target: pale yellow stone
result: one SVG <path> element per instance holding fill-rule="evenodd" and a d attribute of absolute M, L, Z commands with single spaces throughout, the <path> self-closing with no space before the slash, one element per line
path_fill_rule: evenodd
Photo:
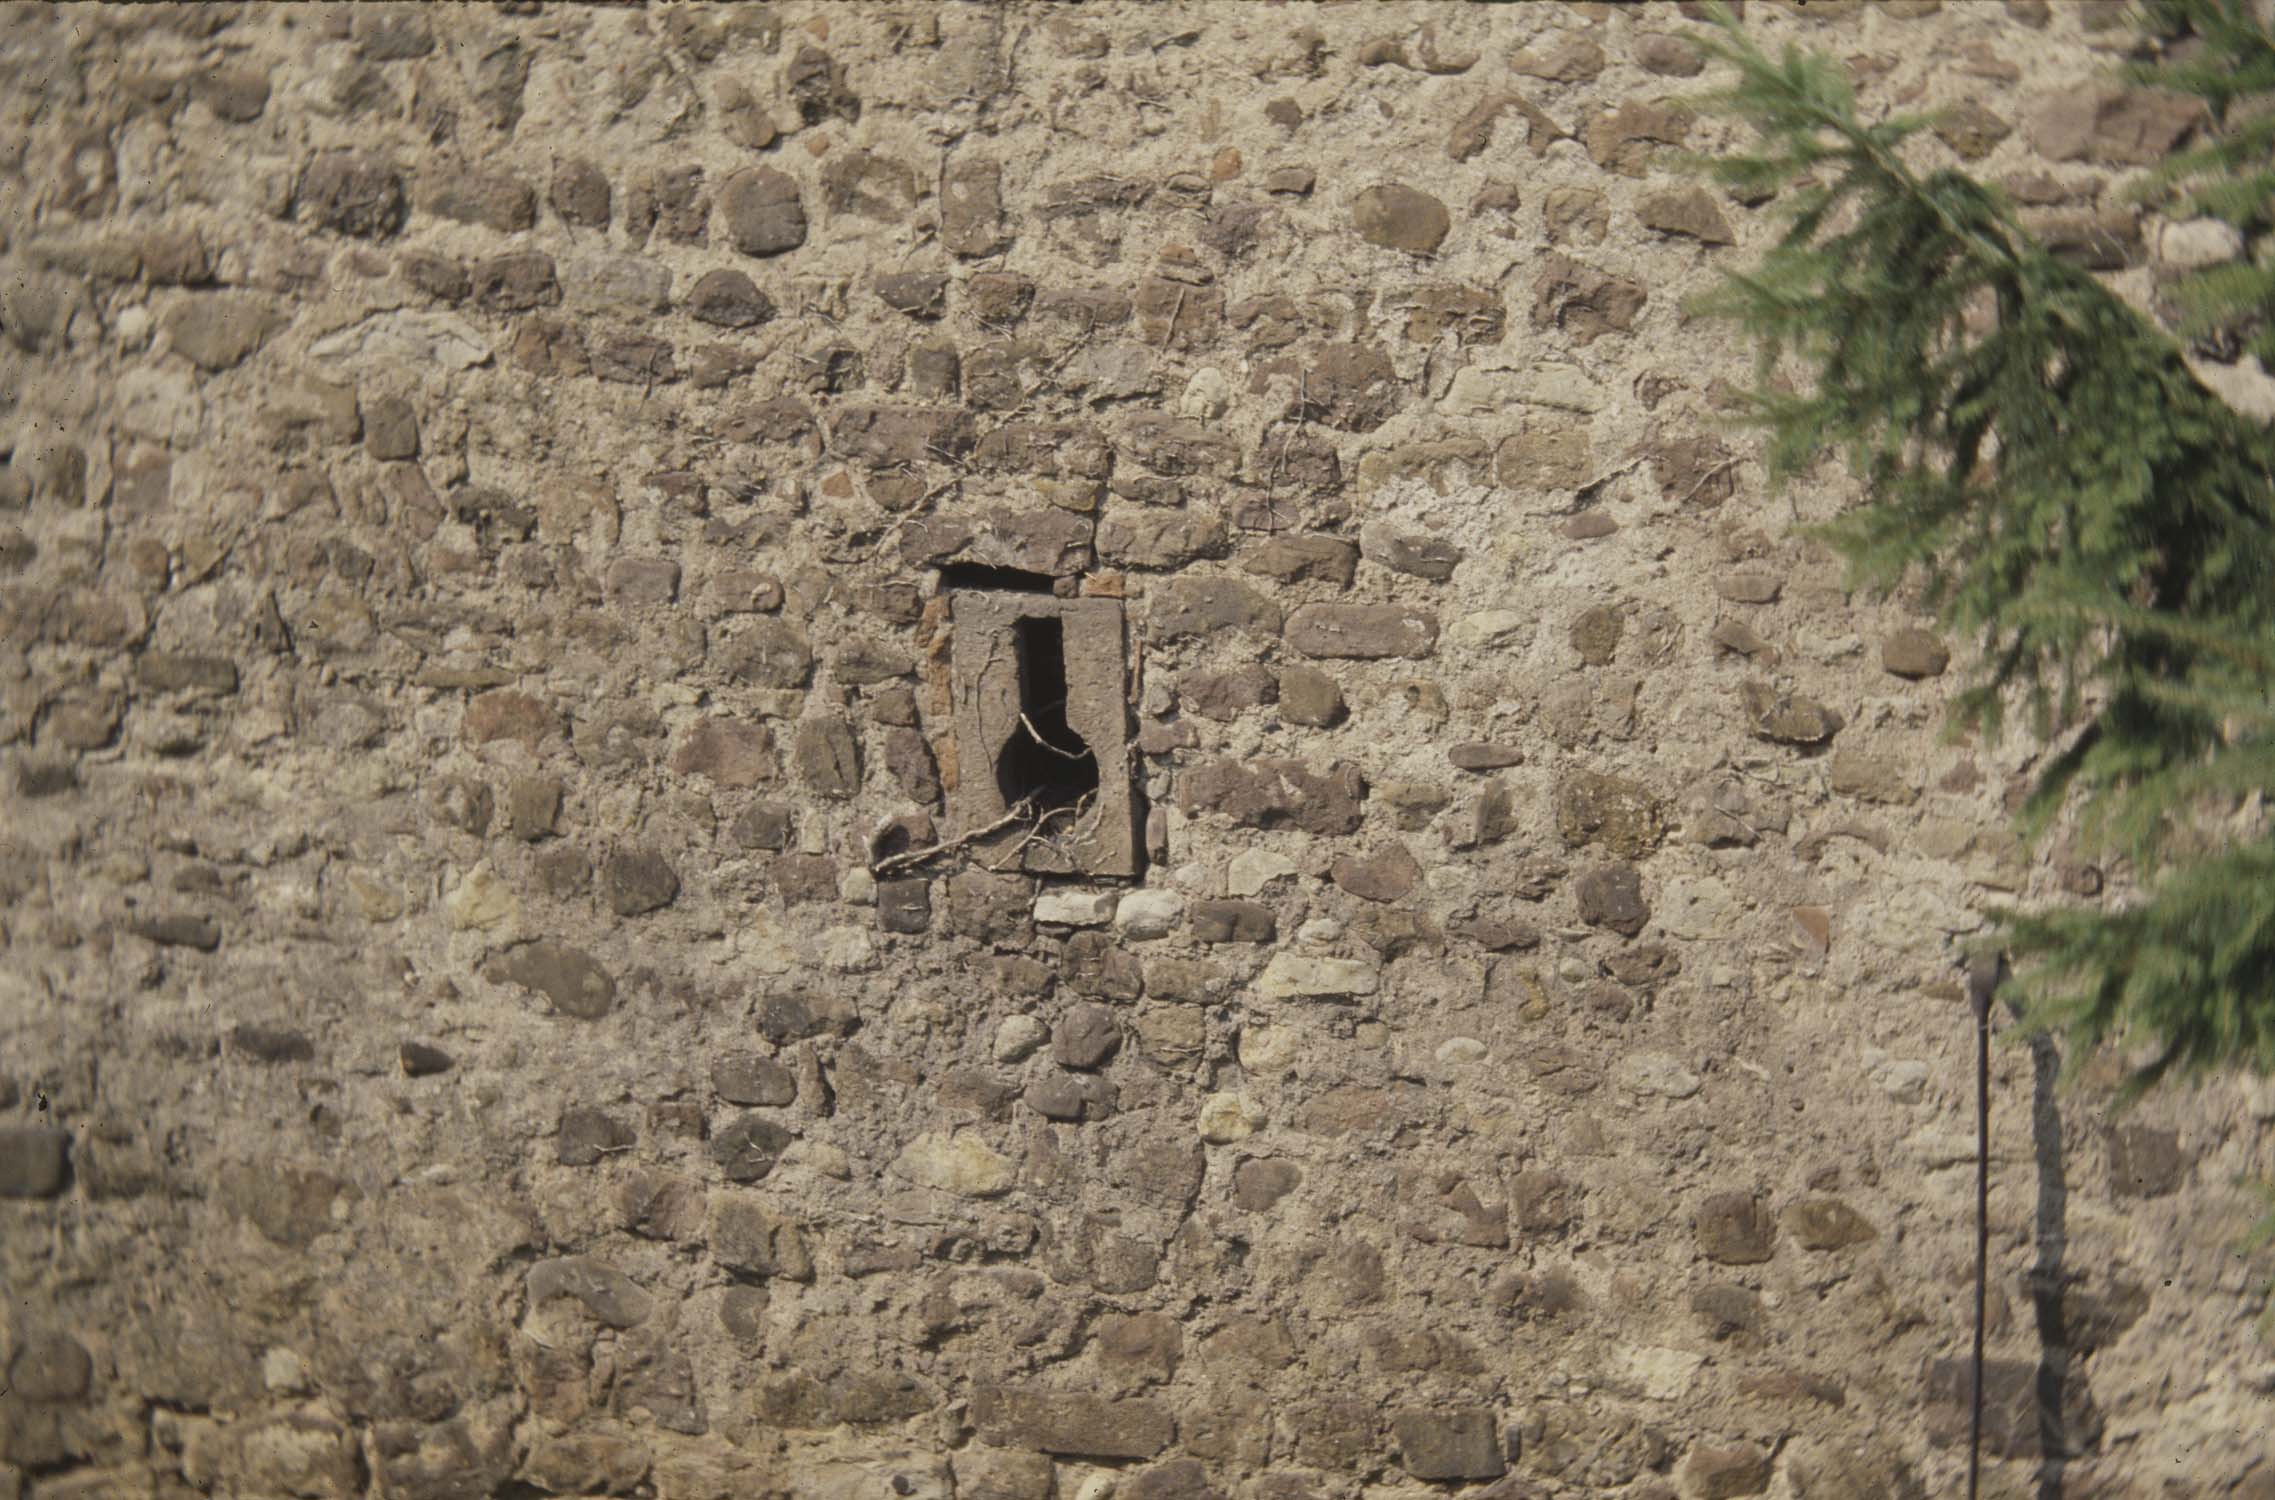
<path fill-rule="evenodd" d="M 1240 1036 L 1237 1051 L 1241 1066 L 1250 1073 L 1263 1076 L 1285 1073 L 1292 1067 L 1298 1050 L 1298 1034 L 1293 1028 L 1270 1025 L 1245 1027 Z"/>
<path fill-rule="evenodd" d="M 351 873 L 347 878 L 348 888 L 362 916 L 370 922 L 383 922 L 395 920 L 403 914 L 405 903 L 400 891 L 360 873 Z"/>
<path fill-rule="evenodd" d="M 911 1141 L 891 1164 L 890 1172 L 908 1182 L 972 1198 L 991 1198 L 1009 1191 L 1015 1177 L 1015 1163 L 970 1133 L 929 1132 Z"/>
<path fill-rule="evenodd" d="M 1247 1139 L 1265 1124 L 1266 1116 L 1262 1107 L 1248 1096 L 1230 1092 L 1220 1092 L 1209 1096 L 1202 1104 L 1197 1125 L 1202 1139 L 1213 1144 L 1224 1144 Z"/>
<path fill-rule="evenodd" d="M 509 924 L 519 916 L 519 901 L 509 886 L 492 872 L 487 861 L 481 861 L 469 870 L 445 900 L 445 908 L 453 928 L 459 930 L 490 931 Z"/>

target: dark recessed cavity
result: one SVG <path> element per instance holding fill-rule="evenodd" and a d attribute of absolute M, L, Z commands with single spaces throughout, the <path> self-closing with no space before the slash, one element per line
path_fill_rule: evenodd
<path fill-rule="evenodd" d="M 946 564 L 940 568 L 939 587 L 940 592 L 965 589 L 1053 594 L 1056 581 L 1052 575 L 1022 569 L 978 563 L 959 562 Z"/>
<path fill-rule="evenodd" d="M 1070 724 L 1067 713 L 1068 689 L 1063 620 L 1056 617 L 1029 617 L 1015 622 L 1013 643 L 1019 676 L 1021 721 L 999 755 L 996 768 L 998 786 L 1006 807 L 1029 801 L 1036 811 L 1074 805 L 1097 791 L 1101 778 L 1095 752 Z"/>

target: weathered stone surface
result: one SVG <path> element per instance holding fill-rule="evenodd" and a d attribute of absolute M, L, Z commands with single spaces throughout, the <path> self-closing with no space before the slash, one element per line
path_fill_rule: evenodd
<path fill-rule="evenodd" d="M 1151 1458 L 1167 1447 L 1175 1433 L 1168 1410 L 1149 1400 L 1112 1401 L 1089 1395 L 1032 1388 L 982 1385 L 973 1393 L 972 1416 L 984 1442 L 1076 1457 L 1114 1459 Z"/>
<path fill-rule="evenodd" d="M 1394 842 L 1364 857 L 1343 855 L 1332 865 L 1332 876 L 1336 884 L 1353 895 L 1374 902 L 1394 902 L 1411 893 L 1421 883 L 1423 871 L 1412 853 L 1404 844 Z"/>
<path fill-rule="evenodd" d="M 1781 693 L 1765 683 L 1750 680 L 1741 686 L 1741 703 L 1757 738 L 1795 745 L 1819 745 L 1831 739 L 1843 726 L 1841 715 L 1815 700 L 1795 693 Z"/>
<path fill-rule="evenodd" d="M 744 1114 L 729 1123 L 712 1138 L 709 1155 L 730 1182 L 746 1184 L 763 1180 L 772 1170 L 793 1140 L 791 1133 L 776 1121 L 754 1114 Z"/>
<path fill-rule="evenodd" d="M 792 756 L 802 783 L 810 790 L 824 797 L 843 799 L 856 795 L 862 784 L 861 758 L 851 724 L 840 717 L 802 720 L 793 743 Z"/>
<path fill-rule="evenodd" d="M 1905 805 L 1915 801 L 1919 794 L 1917 763 L 1892 755 L 1878 755 L 1845 747 L 1834 751 L 1830 768 L 1829 785 L 1836 794 L 1890 806 Z"/>
<path fill-rule="evenodd" d="M 534 227 L 536 212 L 536 195 L 530 184 L 508 174 L 460 169 L 445 173 L 422 190 L 420 206 L 426 211 L 460 222 L 478 225 L 499 233 L 514 233 Z"/>
<path fill-rule="evenodd" d="M 168 947 L 185 947 L 211 952 L 219 947 L 223 931 L 218 921 L 208 916 L 183 913 L 139 918 L 128 925 L 135 934 L 155 944 Z"/>
<path fill-rule="evenodd" d="M 1170 510 L 1116 511 L 1097 525 L 1095 545 L 1099 559 L 1128 568 L 1172 570 L 1204 557 L 1221 557 L 1228 549 L 1228 531 L 1223 521 L 1214 515 Z"/>
<path fill-rule="evenodd" d="M 612 218 L 612 190 L 607 177 L 598 167 L 586 160 L 572 159 L 556 164 L 547 201 L 564 222 L 581 227 L 605 229 Z"/>
<path fill-rule="evenodd" d="M 1047 1455 L 1037 1452 L 974 1446 L 958 1450 L 951 1459 L 958 1500 L 1050 1500 L 1054 1492 L 1054 1465 Z"/>
<path fill-rule="evenodd" d="M 2073 1363 L 2061 1385 L 2061 1407 L 2055 1411 L 2042 1395 L 2040 1365 L 2032 1359 L 1986 1359 L 1983 1368 L 1983 1452 L 1987 1458 L 2028 1459 L 2083 1456 L 2095 1451 L 2105 1426 L 2082 1369 Z M 1963 1357 L 1936 1358 L 1925 1374 L 1926 1424 L 1930 1444 L 1945 1448 L 1966 1444 L 1970 1436 L 1973 1377 L 1970 1359 Z"/>
<path fill-rule="evenodd" d="M 1632 53 L 1635 63 L 1647 72 L 1668 77 L 1694 77 L 1703 70 L 1705 59 L 1697 48 L 1681 38 L 1660 33 L 1645 33 L 1636 37 L 1632 45 Z"/>
<path fill-rule="evenodd" d="M 570 945 L 542 940 L 513 950 L 498 965 L 498 978 L 545 995 L 559 1014 L 583 1020 L 596 1020 L 608 1014 L 616 999 L 616 980 L 588 952 Z"/>
<path fill-rule="evenodd" d="M 1509 66 L 1515 72 L 1546 81 L 1560 83 L 1583 83 L 1598 77 L 1605 65 L 1606 59 L 1602 48 L 1581 31 L 1554 32 L 1533 45 L 1520 50 L 1509 59 Z"/>
<path fill-rule="evenodd" d="M 1243 1160 L 1235 1170 L 1233 1182 L 1234 1201 L 1243 1209 L 1252 1212 L 1267 1212 L 1302 1182 L 1302 1172 L 1294 1163 L 1274 1160 Z"/>
<path fill-rule="evenodd" d="M 1729 1500 L 1767 1493 L 1773 1471 L 1770 1453 L 1752 1444 L 1699 1444 L 1686 1455 L 1679 1471 L 1686 1489 L 1701 1500 Z"/>
<path fill-rule="evenodd" d="M 1052 1032 L 1052 1056 L 1063 1068 L 1092 1069 L 1103 1066 L 1119 1049 L 1121 1041 L 1120 1027 L 1113 1011 L 1101 1004 L 1077 1004 L 1061 1017 Z"/>
<path fill-rule="evenodd" d="M 2144 1199 L 2164 1196 L 2177 1190 L 2187 1175 L 2188 1158 L 2180 1146 L 2176 1131 L 2129 1122 L 2113 1127 L 2107 1134 L 2110 1190 L 2113 1196 Z"/>
<path fill-rule="evenodd" d="M 879 466 L 953 461 L 970 452 L 977 438 L 970 412 L 948 408 L 851 406 L 838 409 L 832 428 L 832 449 L 843 457 Z"/>
<path fill-rule="evenodd" d="M 1890 674 L 1915 680 L 1940 676 L 1948 666 L 1950 654 L 1939 638 L 1927 631 L 1916 628 L 1906 628 L 1893 633 L 1882 642 L 1881 667 Z"/>
<path fill-rule="evenodd" d="M 0 24 L 0 948 L 0 1495 L 887 1497 L 1353 1500 L 1361 1493 L 1688 1500 L 1725 1482 L 1698 1449 L 1758 1448 L 1790 1500 L 1909 1500 L 1965 1463 L 1962 1391 L 1897 1387 L 1962 1347 L 1971 1142 L 1941 1064 L 1966 1017 L 1936 950 L 2028 893 L 2123 903 L 2125 873 L 2057 847 L 2039 869 L 1997 828 L 2030 746 L 1936 748 L 1932 726 L 1974 649 L 1910 592 L 1855 599 L 1733 426 L 1745 373 L 1689 296 L 1776 231 L 1784 199 L 1697 178 L 1678 157 L 1736 139 L 1690 116 L 1709 61 L 1698 6 L 537 6 L 20 7 Z M 1994 1284 L 1994 1446 L 2033 1432 L 2039 1332 L 2076 1382 L 2126 1386 L 2104 1449 L 2055 1412 L 2070 1488 L 2256 1491 L 2252 1382 L 2158 1395 L 2132 1373 L 2256 1370 L 2234 1262 L 2191 1238 L 2267 1100 L 2227 1087 L 2065 1117 L 2072 1262 L 2035 1328 L 2026 1233 Z M 2252 234 L 2129 193 L 2117 156 L 2184 153 L 2214 126 L 2127 103 L 2089 64 L 2139 50 L 2115 0 L 2048 7 L 1819 0 L 1755 10 L 1850 74 L 1866 115 L 1924 111 L 1916 168 L 1987 164 L 2044 244 L 2170 319 L 2188 272 L 2249 266 Z M 1169 1444 L 1145 1458 L 996 1445 L 972 1408 L 986 1383 L 1159 1408 Z M 1058 700 L 1059 659 L 1105 798 L 1070 764 L 1040 827 L 995 829 L 971 799 L 1038 780 L 994 733 Z M 529 1303 L 531 1265 L 585 1255 L 623 1275 L 653 1309 L 614 1329 L 566 1291 Z M 1436 617 L 1378 655 L 1306 654 L 1321 605 Z M 1725 1188 L 1759 1193 L 1770 1258 L 1719 1264 L 1693 1218 Z M 1475 1447 L 1437 1478 L 1397 1416 L 1484 1413 Z M 2027 1230 L 2028 1122 L 1999 1115 L 2001 1190 Z M 2257 377 L 2206 338 L 2188 363 L 2238 403 Z M 1065 635 L 972 611 L 977 594 L 1068 617 Z M 2068 102 L 2079 132 L 2050 160 L 2040 116 Z M 2043 1480 L 2022 1455 L 1994 1461 L 1994 1488 Z M 2114 1225 L 2129 1271 L 2085 1254 Z"/>
<path fill-rule="evenodd" d="M 1455 1410 L 1409 1410 L 1394 1414 L 1391 1424 L 1405 1470 L 1417 1479 L 1466 1481 L 1497 1478 L 1506 1471 L 1493 1415 L 1489 1410 L 1472 1408 Z"/>
<path fill-rule="evenodd" d="M 723 718 L 700 720 L 681 740 L 670 761 L 672 771 L 685 775 L 701 775 L 726 788 L 747 788 L 773 781 L 777 775 L 773 734 L 764 724 L 751 724 Z"/>
<path fill-rule="evenodd" d="M 1354 343 L 1326 345 L 1303 368 L 1296 401 L 1287 414 L 1295 420 L 1320 423 L 1343 432 L 1370 433 L 1384 424 L 1404 405 L 1408 395 L 1387 352 L 1374 346 Z"/>
<path fill-rule="evenodd" d="M 1712 1195 L 1701 1203 L 1695 1218 L 1696 1238 L 1701 1256 L 1719 1263 L 1735 1265 L 1758 1264 L 1771 1259 L 1776 1227 L 1763 1201 L 1751 1193 L 1729 1192 Z"/>
<path fill-rule="evenodd" d="M 920 878 L 880 881 L 876 890 L 879 927 L 882 931 L 913 935 L 925 932 L 930 926 L 932 909 L 929 882 Z"/>
<path fill-rule="evenodd" d="M 1871 1242 L 1878 1238 L 1878 1232 L 1867 1219 L 1841 1199 L 1829 1197 L 1811 1197 L 1797 1200 L 1783 1210 L 1780 1217 L 1787 1232 L 1796 1243 L 1811 1251 L 1833 1251 Z"/>
<path fill-rule="evenodd" d="M 1099 1121 L 1113 1116 L 1119 1094 L 1113 1084 L 1098 1076 L 1086 1074 L 1048 1073 L 1032 1079 L 1020 1097 L 1027 1107 L 1045 1119 L 1070 1124 Z"/>
<path fill-rule="evenodd" d="M 771 1058 L 748 1052 L 722 1054 L 711 1063 L 710 1074 L 713 1088 L 723 1100 L 734 1104 L 774 1107 L 790 1104 L 796 1097 L 796 1080 L 790 1070 Z"/>
<path fill-rule="evenodd" d="M 1230 721 L 1239 717 L 1242 712 L 1278 701 L 1280 680 L 1266 668 L 1254 664 L 1224 672 L 1183 674 L 1177 684 L 1179 709 L 1213 720 Z"/>
<path fill-rule="evenodd" d="M 1298 609 L 1287 619 L 1286 636 L 1291 647 L 1314 659 L 1377 659 L 1389 657 L 1422 658 L 1434 651 L 1438 635 L 1438 620 L 1430 611 L 1398 605 L 1336 604 L 1308 604 Z"/>
<path fill-rule="evenodd" d="M 407 215 L 407 204 L 401 174 L 381 158 L 349 152 L 335 152 L 317 156 L 303 171 L 294 196 L 320 227 L 357 238 L 382 239 L 399 231 Z"/>
<path fill-rule="evenodd" d="M 0 1127 L 0 1198 L 43 1198 L 58 1195 L 66 1181 L 70 1137 L 64 1130 L 13 1124 Z"/>
<path fill-rule="evenodd" d="M 1650 920 L 1651 909 L 1643 898 L 1639 873 L 1632 865 L 1620 864 L 1594 867 L 1582 873 L 1574 885 L 1581 919 L 1591 925 L 1604 927 L 1628 937 L 1636 936 Z"/>
<path fill-rule="evenodd" d="M 1606 333 L 1629 331 L 1648 300 L 1648 293 L 1640 284 L 1612 276 L 1558 253 L 1545 257 L 1537 282 L 1531 321 L 1536 329 L 1557 329 L 1566 333 L 1576 345 L 1587 346 Z"/>
<path fill-rule="evenodd" d="M 745 254 L 762 258 L 780 255 L 804 245 L 807 235 L 807 221 L 797 180 L 775 169 L 750 168 L 727 179 L 719 194 L 719 205 L 730 245 Z"/>
<path fill-rule="evenodd" d="M 656 1299 L 622 1272 L 592 1257 L 576 1256 L 540 1261 L 530 1267 L 526 1283 L 529 1304 L 535 1307 L 554 1297 L 567 1296 L 581 1303 L 601 1324 L 618 1329 L 632 1328 L 646 1321 L 653 1311 Z"/>
<path fill-rule="evenodd" d="M 1666 830 L 1664 803 L 1639 782 L 1589 771 L 1578 771 L 1559 779 L 1554 796 L 1558 833 L 1568 847 L 1578 848 L 1598 841 L 1623 859 L 1641 860 L 1657 848 Z"/>
<path fill-rule="evenodd" d="M 1360 236 L 1373 244 L 1415 255 L 1430 256 L 1441 246 L 1452 223 L 1444 204 L 1431 195 L 1397 182 L 1364 188 L 1352 201 L 1352 221 Z"/>
<path fill-rule="evenodd" d="M 2162 162 L 2206 122 L 2205 105 L 2199 100 L 2182 95 L 2101 87 L 2068 89 L 2052 96 L 2029 122 L 2029 136 L 2040 154 L 2052 161 L 2088 160 L 2107 166 L 2145 166 Z"/>
<path fill-rule="evenodd" d="M 655 911 L 671 904 L 680 894 L 680 881 L 672 866 L 657 852 L 650 850 L 624 850 L 611 855 L 603 867 L 603 886 L 610 908 L 620 916 L 636 916 Z"/>
<path fill-rule="evenodd" d="M 249 1221 L 270 1242 L 289 1249 L 304 1250 L 320 1237 L 344 1227 L 346 1220 L 334 1210 L 358 1195 L 353 1185 L 332 1173 L 317 1169 L 271 1161 L 224 1167 L 221 1175 L 219 1197 L 230 1210 Z"/>
<path fill-rule="evenodd" d="M 968 259 L 993 255 L 1011 243 L 1004 226 L 1000 165 L 985 158 L 964 154 L 953 161 L 941 180 L 941 242 L 951 253 Z"/>
<path fill-rule="evenodd" d="M 1359 827 L 1365 782 L 1354 767 L 1338 764 L 1321 771 L 1290 760 L 1268 758 L 1245 762 L 1220 761 L 1198 764 L 1178 777 L 1179 799 L 1187 813 L 1211 812 L 1244 827 L 1265 828 L 1293 826 L 1318 835 L 1349 834 Z"/>
<path fill-rule="evenodd" d="M 2013 131 L 2013 124 L 1977 100 L 1968 100 L 1953 109 L 1934 126 L 1936 135 L 1962 159 L 1973 163 L 1987 156 Z"/>
<path fill-rule="evenodd" d="M 1360 551 L 1367 559 L 1397 572 L 1438 582 L 1449 580 L 1465 555 L 1461 547 L 1443 539 L 1400 532 L 1382 524 L 1372 524 L 1361 531 Z M 1350 580 L 1347 574 L 1342 581 L 1347 584 Z"/>
<path fill-rule="evenodd" d="M 773 318 L 776 310 L 773 301 L 742 272 L 727 267 L 705 272 L 694 284 L 687 295 L 686 306 L 690 315 L 713 326 L 735 329 L 757 326 Z"/>
<path fill-rule="evenodd" d="M 1588 122 L 1582 134 L 1588 151 L 1600 168 L 1631 177 L 1644 177 L 1650 170 L 1659 146 L 1684 146 L 1696 116 L 1679 101 L 1630 100 Z"/>
<path fill-rule="evenodd" d="M 560 303 L 561 294 L 552 257 L 542 252 L 528 251 L 489 258 L 467 267 L 471 299 L 480 307 L 491 312 L 516 313 Z"/>
<path fill-rule="evenodd" d="M 1293 665 L 1281 668 L 1278 675 L 1280 713 L 1285 722 L 1306 727 L 1325 727 L 1333 725 L 1342 718 L 1345 706 L 1340 687 L 1326 673 L 1306 666 Z"/>
<path fill-rule="evenodd" d="M 1196 941 L 1207 944 L 1230 943 L 1266 943 L 1274 940 L 1277 931 L 1275 918 L 1269 908 L 1256 903 L 1236 900 L 1202 900 L 1194 902 L 1188 913 L 1190 929 Z"/>
<path fill-rule="evenodd" d="M 635 1143 L 635 1135 L 631 1129 L 600 1110 L 579 1107 L 564 1111 L 558 1123 L 554 1158 L 562 1165 L 579 1167 L 595 1165 L 610 1155 L 627 1149 Z"/>
<path fill-rule="evenodd" d="M 824 201 L 832 213 L 885 223 L 899 223 L 916 200 L 915 178 L 907 164 L 869 151 L 854 150 L 833 154 L 824 165 L 822 176 Z"/>
<path fill-rule="evenodd" d="M 1727 221 L 1712 199 L 1701 189 L 1691 188 L 1647 195 L 1638 206 L 1638 217 L 1644 227 L 1663 234 L 1688 238 L 1709 246 L 1735 244 L 1735 237 Z"/>
<path fill-rule="evenodd" d="M 1159 640 L 1212 636 L 1225 630 L 1238 630 L 1257 635 L 1278 635 L 1284 622 L 1280 607 L 1258 591 L 1227 579 L 1189 577 L 1170 580 L 1150 591 L 1147 617 L 1149 635 Z"/>
<path fill-rule="evenodd" d="M 728 1270 L 741 1276 L 806 1281 L 814 1279 L 814 1265 L 799 1224 L 784 1215 L 771 1202 L 752 1192 L 732 1191 L 713 1195 L 707 1241 L 714 1259 Z"/>

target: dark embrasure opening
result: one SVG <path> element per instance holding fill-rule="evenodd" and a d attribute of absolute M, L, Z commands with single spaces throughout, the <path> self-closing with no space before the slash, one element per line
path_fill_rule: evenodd
<path fill-rule="evenodd" d="M 996 768 L 998 787 L 1007 808 L 1029 801 L 1035 811 L 1072 805 L 1097 791 L 1101 780 L 1097 758 L 1090 746 L 1072 727 L 1067 716 L 1068 689 L 1063 620 L 1055 617 L 1031 617 L 1018 620 L 1014 628 L 1014 647 L 1020 686 L 1021 722 L 1000 753 Z"/>

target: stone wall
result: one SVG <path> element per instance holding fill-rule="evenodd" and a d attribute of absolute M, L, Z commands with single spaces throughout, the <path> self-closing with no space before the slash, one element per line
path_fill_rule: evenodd
<path fill-rule="evenodd" d="M 1938 738 L 1966 645 L 1844 591 L 1837 560 L 1794 534 L 1848 497 L 1836 472 L 1775 495 L 1731 409 L 1751 351 L 1684 303 L 1778 232 L 1774 205 L 1732 203 L 1669 158 L 1737 139 L 1682 100 L 1709 87 L 1688 5 L 775 6 L 8 7 L 0 22 L 0 1112 L 0 1496 L 1237 1497 L 1947 1495 L 1961 1469 L 1972 1230 L 1972 1037 L 1954 955 L 1992 900 L 2122 896 L 2059 845 L 2025 852 L 2006 831 L 2030 752 Z M 2111 1058 L 2052 1094 L 2049 1055 L 1996 1055 L 1991 1494 L 2275 1495 L 2274 1413 L 2238 1176 L 2275 1167 L 2275 1094 L 2227 1084 L 2110 1113 Z M 2107 4 L 1754 4 L 1747 24 L 1845 57 L 1871 111 L 1972 101 L 1919 149 L 2005 182 L 2063 243 L 2149 306 L 2163 266 L 2235 254 L 2216 232 L 2142 219 L 2123 183 L 2196 121 L 2106 85 L 2129 36 Z M 1066 652 L 1076 688 L 1120 667 L 1130 706 L 1061 716 L 1128 764 L 1131 877 L 1078 874 L 1087 804 L 981 836 L 957 790 L 996 771 L 953 732 L 997 658 L 960 586 L 1107 622 Z"/>

